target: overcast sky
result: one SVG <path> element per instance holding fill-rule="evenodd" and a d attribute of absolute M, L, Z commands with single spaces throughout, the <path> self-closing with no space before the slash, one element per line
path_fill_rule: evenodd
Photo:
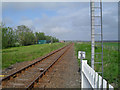
<path fill-rule="evenodd" d="M 73 2 L 75 3 L 69 2 L 60 2 L 55 3 L 53 2 L 34 2 L 36 3 L 30 2 L 3 2 L 2 7 L 2 19 L 3 21 L 7 26 L 14 27 L 14 28 L 19 25 L 26 25 L 32 28 L 33 32 L 43 32 L 47 35 L 51 35 L 56 37 L 60 39 L 61 40 L 91 40 L 91 35 L 90 16 L 90 3 L 88 2 Z M 113 3 L 104 2 L 103 5 L 103 28 L 104 40 L 117 40 L 118 38 L 118 3 L 112 2 Z"/>

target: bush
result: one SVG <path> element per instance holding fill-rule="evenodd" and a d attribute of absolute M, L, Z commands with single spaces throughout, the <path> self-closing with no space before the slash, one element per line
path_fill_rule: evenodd
<path fill-rule="evenodd" d="M 22 46 L 20 44 L 20 43 L 17 42 L 13 45 L 16 47 Z"/>

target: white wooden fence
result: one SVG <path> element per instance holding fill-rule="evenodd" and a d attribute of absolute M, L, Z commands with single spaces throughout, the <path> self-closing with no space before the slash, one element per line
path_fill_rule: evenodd
<path fill-rule="evenodd" d="M 99 74 L 98 76 L 98 73 L 93 70 L 87 63 L 87 60 L 82 60 L 81 63 L 82 64 L 81 69 L 81 88 L 102 88 L 102 78 Z M 108 84 L 108 86 L 107 85 L 107 82 L 104 78 L 103 81 L 103 88 L 106 89 L 107 89 L 107 86 L 109 89 L 112 90 L 114 89 L 112 85 Z"/>

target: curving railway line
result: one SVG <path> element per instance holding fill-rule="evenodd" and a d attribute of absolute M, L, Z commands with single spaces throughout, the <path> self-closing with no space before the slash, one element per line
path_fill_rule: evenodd
<path fill-rule="evenodd" d="M 5 88 L 21 88 L 30 89 L 34 88 L 34 86 L 42 79 L 40 78 L 44 78 L 42 77 L 48 73 L 46 72 L 49 72 L 55 64 L 66 52 L 73 44 L 70 44 L 66 46 L 54 51 L 46 56 L 35 62 L 25 67 L 24 67 L 21 69 L 9 75 L 2 79 L 2 86 L 3 90 Z"/>

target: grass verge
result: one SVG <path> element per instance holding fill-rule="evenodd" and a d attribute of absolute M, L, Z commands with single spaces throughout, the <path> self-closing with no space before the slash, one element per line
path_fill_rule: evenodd
<path fill-rule="evenodd" d="M 37 58 L 45 55 L 51 52 L 52 51 L 53 51 L 62 47 L 66 45 L 66 43 L 54 43 L 52 44 L 40 44 L 27 46 L 15 47 L 10 48 L 6 49 L 3 49 L 2 52 L 2 69 L 4 69 L 8 67 L 13 64 L 18 63 L 16 62 L 30 61 Z"/>
<path fill-rule="evenodd" d="M 109 83 L 113 85 L 113 86 L 117 88 L 118 86 L 118 79 L 119 81 L 118 74 L 118 43 L 106 42 L 105 44 L 104 42 L 104 46 L 103 55 L 104 53 L 103 58 L 104 67 L 103 65 L 104 69 L 104 77 L 108 82 Z M 77 53 L 75 53 L 78 58 L 78 51 L 85 51 L 86 53 L 86 60 L 88 60 L 88 64 L 91 65 L 91 43 L 87 42 L 87 43 L 80 42 L 82 43 L 75 43 L 75 52 Z M 95 69 L 96 71 L 100 71 L 102 70 L 101 65 L 95 64 Z M 100 55 L 96 55 L 95 57 L 95 61 L 100 61 L 101 56 Z M 96 48 L 95 52 L 101 52 L 101 48 L 94 47 Z M 78 60 L 79 66 L 80 64 L 80 60 Z"/>

